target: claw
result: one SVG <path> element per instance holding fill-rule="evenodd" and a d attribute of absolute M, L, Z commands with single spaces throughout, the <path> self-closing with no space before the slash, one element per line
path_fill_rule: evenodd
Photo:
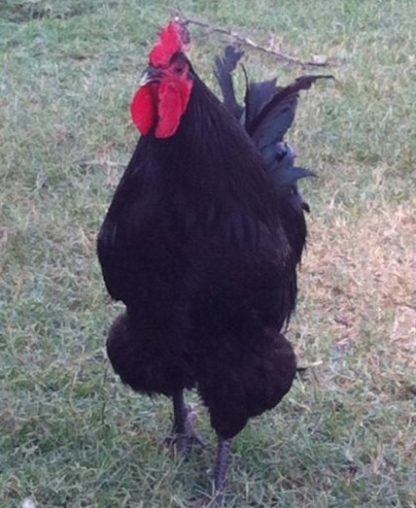
<path fill-rule="evenodd" d="M 168 436 L 164 438 L 163 443 L 168 449 L 174 449 L 175 453 L 178 457 L 186 457 L 191 448 L 197 447 L 202 448 L 206 446 L 205 442 L 200 437 L 193 429 L 192 431 L 180 434 L 176 433 Z"/>
<path fill-rule="evenodd" d="M 173 430 L 172 434 L 164 439 L 164 445 L 171 449 L 174 448 L 177 456 L 182 457 L 186 457 L 190 449 L 195 446 L 204 447 L 205 443 L 200 437 L 195 430 L 195 426 L 197 421 L 197 412 L 189 406 L 185 405 L 183 398 L 183 393 L 179 392 L 173 396 L 174 416 Z"/>

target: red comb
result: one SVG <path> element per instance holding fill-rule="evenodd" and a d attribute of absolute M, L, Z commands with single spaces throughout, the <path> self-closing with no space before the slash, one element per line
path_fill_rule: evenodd
<path fill-rule="evenodd" d="M 176 21 L 171 21 L 163 30 L 160 35 L 159 39 L 149 54 L 149 64 L 155 67 L 166 66 L 169 64 L 171 58 L 174 54 L 183 50 L 188 41 L 189 36 L 185 27 Z"/>

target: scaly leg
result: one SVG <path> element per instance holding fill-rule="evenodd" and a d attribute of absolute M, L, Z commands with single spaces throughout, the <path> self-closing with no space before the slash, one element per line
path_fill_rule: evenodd
<path fill-rule="evenodd" d="M 196 422 L 196 413 L 189 408 L 185 403 L 182 389 L 173 395 L 173 435 L 165 439 L 165 443 L 170 447 L 174 445 L 179 456 L 184 457 L 193 445 L 198 445 L 203 446 L 204 444 L 195 431 L 194 426 Z"/>
<path fill-rule="evenodd" d="M 214 484 L 215 492 L 214 494 L 217 504 L 222 504 L 227 471 L 229 463 L 230 453 L 231 444 L 232 440 L 219 438 L 218 442 L 217 455 L 214 473 Z"/>
<path fill-rule="evenodd" d="M 173 395 L 173 414 L 174 418 L 173 425 L 173 433 L 176 435 L 181 435 L 186 434 L 186 430 L 187 424 L 186 424 L 188 412 L 188 408 L 186 407 L 183 394 L 183 390 L 180 390 Z"/>

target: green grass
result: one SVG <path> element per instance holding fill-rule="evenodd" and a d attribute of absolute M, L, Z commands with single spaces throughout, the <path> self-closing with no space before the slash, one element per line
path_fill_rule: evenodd
<path fill-rule="evenodd" d="M 209 490 L 208 475 L 216 450 L 206 413 L 195 396 L 192 401 L 200 408 L 200 426 L 210 445 L 180 465 L 159 445 L 170 424 L 170 404 L 164 399 L 151 400 L 131 394 L 113 375 L 104 352 L 105 332 L 120 308 L 106 297 L 95 253 L 95 237 L 116 184 L 136 143 L 137 133 L 130 123 L 128 105 L 155 34 L 176 4 L 167 1 L 133 0 L 3 0 L 0 5 L 0 352 L 0 505 L 19 508 L 27 497 L 39 507 L 186 507 Z M 305 59 L 321 54 L 337 62 L 332 70 L 338 82 L 320 84 L 303 96 L 290 138 L 300 153 L 300 162 L 316 169 L 321 178 L 302 185 L 314 212 L 309 216 L 310 242 L 301 273 L 301 291 L 298 312 L 288 331 L 303 365 L 310 365 L 304 382 L 298 381 L 280 407 L 252 421 L 236 440 L 227 495 L 227 507 L 415 507 L 416 391 L 416 184 L 415 180 L 416 128 L 416 3 L 410 0 L 213 1 L 182 0 L 181 7 L 187 16 L 234 29 L 266 46 L 272 37 L 283 52 Z M 212 58 L 225 42 L 224 37 L 193 26 L 192 60 L 201 76 L 213 87 Z M 272 57 L 247 49 L 247 71 L 257 79 L 279 75 L 284 83 L 303 70 L 278 63 Z"/>

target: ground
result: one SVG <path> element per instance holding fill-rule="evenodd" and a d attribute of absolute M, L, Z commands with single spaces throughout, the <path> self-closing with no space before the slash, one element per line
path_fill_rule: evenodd
<path fill-rule="evenodd" d="M 185 507 L 204 493 L 216 448 L 205 412 L 195 395 L 192 402 L 200 410 L 200 426 L 209 446 L 180 465 L 160 446 L 170 422 L 170 404 L 164 399 L 151 400 L 131 394 L 113 375 L 104 352 L 105 335 L 111 320 L 121 309 L 106 297 L 95 253 L 95 236 L 116 185 L 138 138 L 129 118 L 128 104 L 136 88 L 152 40 L 176 3 L 166 1 L 108 0 L 2 0 L 0 7 L 0 276 L 0 457 L 0 497 L 5 507 L 33 506 L 40 507 Z M 226 504 L 231 507 L 416 507 L 414 455 L 416 447 L 416 200 L 415 196 L 416 104 L 416 3 L 411 1 L 343 0 L 222 1 L 183 0 L 180 5 L 185 15 L 219 27 L 230 28 L 258 43 L 303 60 L 329 61 L 337 82 L 321 83 L 303 95 L 290 140 L 298 149 L 300 163 L 314 169 L 320 177 L 301 184 L 311 206 L 309 245 L 301 270 L 299 306 L 288 333 L 307 372 L 277 409 L 253 420 L 236 441 Z M 200 75 L 213 87 L 212 58 L 228 41 L 226 36 L 191 25 L 194 44 L 191 57 Z M 257 79 L 278 75 L 283 84 L 303 72 L 322 72 L 285 64 L 262 52 L 246 48 L 246 71 Z M 238 78 L 241 93 L 245 82 L 241 71 Z"/>

